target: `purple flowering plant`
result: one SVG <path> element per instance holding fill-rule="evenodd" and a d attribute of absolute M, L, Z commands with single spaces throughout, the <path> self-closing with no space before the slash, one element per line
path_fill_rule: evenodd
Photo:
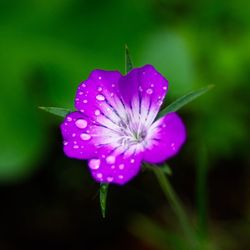
<path fill-rule="evenodd" d="M 46 107 L 39 107 L 49 112 L 64 117 L 63 121 L 60 126 L 62 132 L 64 153 L 69 157 L 88 161 L 88 167 L 94 180 L 100 183 L 100 200 L 103 216 L 105 216 L 106 201 L 108 185 L 113 184 L 124 185 L 136 176 L 140 172 L 142 165 L 154 171 L 163 189 L 165 174 L 171 171 L 165 163 L 162 167 L 154 164 L 161 164 L 178 153 L 186 139 L 186 131 L 184 123 L 179 116 L 175 113 L 178 109 L 209 90 L 211 86 L 190 93 L 180 98 L 165 108 L 161 109 L 168 90 L 168 82 L 151 64 L 138 68 L 134 68 L 126 46 L 125 55 L 125 70 L 127 74 L 123 75 L 118 71 L 95 70 L 90 73 L 89 77 L 78 86 L 75 99 L 75 112 L 64 108 Z M 168 192 L 172 190 L 168 187 Z"/>

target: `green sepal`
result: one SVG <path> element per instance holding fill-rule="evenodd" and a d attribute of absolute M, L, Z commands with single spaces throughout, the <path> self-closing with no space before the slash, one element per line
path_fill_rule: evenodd
<path fill-rule="evenodd" d="M 175 101 L 159 112 L 157 118 L 158 119 L 162 117 L 168 113 L 177 111 L 181 108 L 197 98 L 204 94 L 208 91 L 212 89 L 215 86 L 213 85 L 208 85 L 208 86 L 195 91 L 193 91 L 179 98 Z"/>
<path fill-rule="evenodd" d="M 102 216 L 104 219 L 106 216 L 106 212 L 107 200 L 107 196 L 109 184 L 103 183 L 101 183 L 100 186 L 100 191 L 99 189 L 100 197 L 100 204 Z"/>
<path fill-rule="evenodd" d="M 64 117 L 68 114 L 74 111 L 71 110 L 66 108 L 52 107 L 40 107 L 42 106 L 38 107 L 40 109 L 50 113 L 57 116 Z"/>

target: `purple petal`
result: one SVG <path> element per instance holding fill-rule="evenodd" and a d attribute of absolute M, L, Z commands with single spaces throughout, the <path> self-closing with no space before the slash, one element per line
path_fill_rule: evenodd
<path fill-rule="evenodd" d="M 106 121 L 110 120 L 110 122 L 119 118 L 115 111 L 122 107 L 124 112 L 124 108 L 119 97 L 120 95 L 117 86 L 119 80 L 121 75 L 118 71 L 114 71 L 94 70 L 90 75 L 88 79 L 79 85 L 76 96 L 75 101 L 75 107 L 81 112 L 90 117 L 94 118 L 98 121 L 101 116 L 103 121 L 104 117 Z"/>
<path fill-rule="evenodd" d="M 150 163 L 159 163 L 164 161 L 177 154 L 184 142 L 186 138 L 186 134 L 184 125 L 182 121 L 179 116 L 175 113 L 169 113 L 154 123 L 148 132 L 148 136 L 146 149 L 143 154 L 143 160 Z"/>
<path fill-rule="evenodd" d="M 61 130 L 64 142 L 63 141 L 64 146 L 64 150 L 65 154 L 69 157 L 81 159 L 88 159 L 94 157 L 96 150 L 93 144 L 93 138 L 91 134 L 91 130 L 93 126 L 91 120 L 79 112 L 73 112 L 66 116 L 61 126 Z"/>
<path fill-rule="evenodd" d="M 88 164 L 90 170 L 93 177 L 97 182 L 108 183 L 113 183 L 117 184 L 122 185 L 126 183 L 136 176 L 140 170 L 141 158 L 141 153 L 134 153 L 129 155 L 127 154 L 117 154 L 116 151 L 111 151 L 111 152 L 107 150 L 102 152 L 104 153 L 99 155 L 99 158 L 91 159 Z"/>
<path fill-rule="evenodd" d="M 131 71 L 125 76 L 121 78 L 118 84 L 121 95 L 126 105 L 127 106 L 132 109 L 132 119 L 138 120 L 138 117 L 140 117 L 140 121 L 146 126 L 151 124 L 154 120 L 159 110 L 167 91 L 168 86 L 168 82 L 160 73 L 156 71 L 154 67 L 150 65 L 146 65 L 140 68 L 136 68 Z"/>

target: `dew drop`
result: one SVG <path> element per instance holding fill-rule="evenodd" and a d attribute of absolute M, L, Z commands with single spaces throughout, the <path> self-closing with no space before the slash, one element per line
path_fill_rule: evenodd
<path fill-rule="evenodd" d="M 101 111 L 100 113 L 100 110 L 95 110 L 95 114 L 96 116 L 100 115 Z"/>
<path fill-rule="evenodd" d="M 149 85 L 153 88 L 154 86 L 154 84 Z"/>
<path fill-rule="evenodd" d="M 161 101 L 162 100 L 158 101 L 158 105 L 160 106 L 164 103 Z"/>
<path fill-rule="evenodd" d="M 99 95 L 96 96 L 96 99 L 100 101 L 106 100 L 105 99 L 105 97 L 104 96 L 99 94 Z"/>
<path fill-rule="evenodd" d="M 87 127 L 87 121 L 83 119 L 78 119 L 75 123 L 75 124 L 78 128 L 82 129 Z"/>
<path fill-rule="evenodd" d="M 118 175 L 119 180 L 120 179 L 123 179 L 125 177 L 122 175 Z"/>
<path fill-rule="evenodd" d="M 98 87 L 98 90 L 99 92 L 103 90 L 102 87 Z"/>
<path fill-rule="evenodd" d="M 167 90 L 167 87 L 165 86 L 164 85 L 163 90 Z"/>
<path fill-rule="evenodd" d="M 74 149 L 78 149 L 80 147 L 78 145 L 74 145 L 73 147 Z"/>
<path fill-rule="evenodd" d="M 65 146 L 69 145 L 68 144 L 67 140 L 66 142 L 65 140 L 63 144 L 65 145 L 63 146 Z"/>
<path fill-rule="evenodd" d="M 173 150 L 176 150 L 175 143 L 172 143 L 171 146 Z"/>
<path fill-rule="evenodd" d="M 80 90 L 79 95 L 83 95 L 83 92 L 81 91 Z"/>
<path fill-rule="evenodd" d="M 84 140 L 90 140 L 91 138 L 92 137 L 88 134 L 84 133 L 83 132 L 80 136 L 81 139 Z"/>
<path fill-rule="evenodd" d="M 97 175 L 97 178 L 102 179 L 103 175 L 102 173 L 97 173 L 96 177 Z"/>
<path fill-rule="evenodd" d="M 70 122 L 72 121 L 72 118 L 71 117 L 67 117 L 67 121 Z"/>
<path fill-rule="evenodd" d="M 133 163 L 135 162 L 135 159 L 131 159 L 130 162 Z"/>
<path fill-rule="evenodd" d="M 83 103 L 85 103 L 85 104 L 89 101 L 85 99 L 84 101 L 83 99 Z"/>
<path fill-rule="evenodd" d="M 112 182 L 114 178 L 110 176 L 108 178 L 107 176 L 107 181 L 110 182 Z"/>
<path fill-rule="evenodd" d="M 100 76 L 97 78 L 100 80 L 103 78 Z"/>
<path fill-rule="evenodd" d="M 111 169 L 115 169 L 115 165 L 113 165 L 112 164 Z"/>
<path fill-rule="evenodd" d="M 81 86 L 84 88 L 86 87 L 86 86 L 83 82 Z"/>
<path fill-rule="evenodd" d="M 72 137 L 75 137 L 76 135 L 76 133 L 74 133 L 73 132 Z"/>
<path fill-rule="evenodd" d="M 106 158 L 106 162 L 109 164 L 114 164 L 116 160 L 115 156 L 111 155 Z"/>
<path fill-rule="evenodd" d="M 115 84 L 112 84 L 113 89 L 115 86 Z"/>
<path fill-rule="evenodd" d="M 125 166 L 124 164 L 120 164 L 119 167 L 120 170 L 123 170 Z"/>
<path fill-rule="evenodd" d="M 151 95 L 153 92 L 153 90 L 149 88 L 150 89 L 147 89 L 146 93 L 147 91 L 147 94 Z"/>
<path fill-rule="evenodd" d="M 92 159 L 89 161 L 89 165 L 90 169 L 95 170 L 99 169 L 100 165 L 100 160 L 98 159 Z"/>
<path fill-rule="evenodd" d="M 139 86 L 139 91 L 142 92 L 143 90 L 141 86 Z"/>

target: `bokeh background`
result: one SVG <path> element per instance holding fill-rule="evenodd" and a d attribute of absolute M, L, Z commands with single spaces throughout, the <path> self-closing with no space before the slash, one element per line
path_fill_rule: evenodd
<path fill-rule="evenodd" d="M 135 65 L 153 64 L 170 82 L 167 104 L 189 91 L 211 84 L 217 85 L 212 91 L 185 107 L 179 112 L 187 125 L 188 139 L 180 154 L 169 162 L 173 172 L 170 180 L 178 193 L 202 242 L 201 250 L 212 249 L 245 250 L 250 249 L 250 182 L 249 129 L 250 111 L 249 107 L 250 91 L 249 83 L 250 61 L 250 8 L 248 1 L 215 0 L 199 1 L 159 0 L 44 0 L 0 1 L 0 140 L 0 250 L 39 249 L 147 249 L 187 249 L 176 218 L 153 175 L 145 172 L 123 187 L 112 186 L 109 191 L 106 220 L 101 219 L 98 195 L 98 185 L 92 180 L 84 162 L 66 158 L 63 154 L 59 126 L 61 119 L 37 109 L 39 105 L 73 108 L 73 100 L 77 86 L 95 68 L 124 71 L 124 44 L 128 43 Z"/>

